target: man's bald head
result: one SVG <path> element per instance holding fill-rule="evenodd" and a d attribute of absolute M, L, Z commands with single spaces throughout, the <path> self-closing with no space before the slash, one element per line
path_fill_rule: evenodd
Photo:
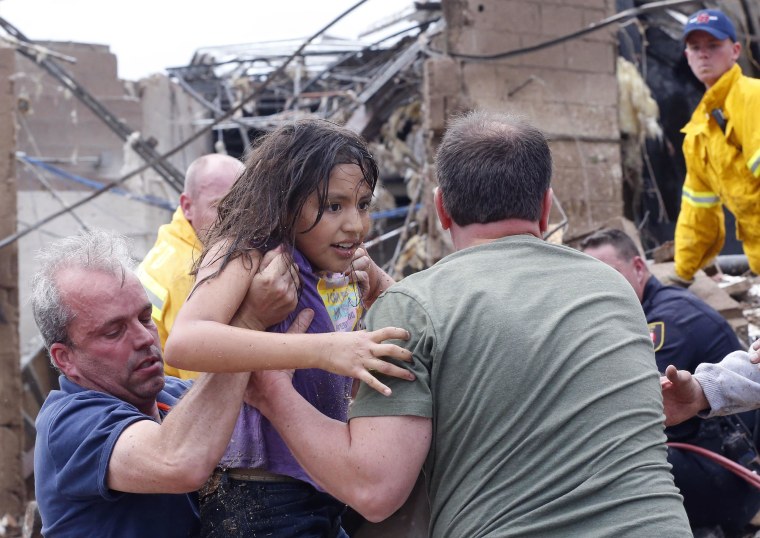
<path fill-rule="evenodd" d="M 185 217 L 190 223 L 201 241 L 216 219 L 216 205 L 220 199 L 226 195 L 232 185 L 243 171 L 244 167 L 240 161 L 227 155 L 217 154 L 207 154 L 193 161 L 186 172 L 184 190 L 180 197 L 180 203 Z"/>

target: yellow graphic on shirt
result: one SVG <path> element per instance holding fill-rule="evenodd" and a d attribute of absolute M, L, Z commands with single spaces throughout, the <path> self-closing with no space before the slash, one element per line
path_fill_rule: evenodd
<path fill-rule="evenodd" d="M 323 275 L 318 281 L 317 288 L 334 326 L 335 332 L 348 332 L 360 329 L 359 324 L 363 314 L 358 286 L 351 282 L 348 276 L 339 273 Z"/>

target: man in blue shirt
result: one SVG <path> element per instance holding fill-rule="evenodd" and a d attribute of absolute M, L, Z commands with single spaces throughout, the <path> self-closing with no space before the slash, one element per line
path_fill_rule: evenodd
<path fill-rule="evenodd" d="M 720 314 L 689 291 L 673 286 L 665 286 L 651 274 L 633 241 L 625 232 L 615 229 L 604 229 L 586 238 L 581 245 L 581 250 L 612 267 L 622 274 L 634 289 L 641 303 L 648 323 L 659 371 L 663 374 L 669 364 L 692 373 L 700 363 L 717 363 L 730 353 L 743 348 L 732 328 Z M 675 481 L 684 498 L 684 504 L 692 527 L 720 525 L 729 531 L 740 531 L 760 508 L 760 492 L 729 471 L 697 454 L 669 448 L 668 455 Z M 669 441 L 693 444 L 727 456 L 725 441 L 731 436 L 742 432 L 741 424 L 732 419 L 715 419 L 703 420 L 696 417 L 665 429 Z M 754 415 L 741 417 L 753 419 L 750 427 L 754 427 Z"/>
<path fill-rule="evenodd" d="M 60 390 L 51 391 L 38 416 L 35 455 L 35 489 L 45 537 L 115 536 L 128 537 L 181 537 L 197 535 L 199 524 L 195 491 L 208 479 L 226 448 L 241 405 L 250 373 L 204 374 L 193 384 L 164 376 L 160 342 L 151 315 L 152 306 L 136 275 L 124 240 L 100 230 L 58 240 L 38 255 L 40 267 L 33 280 L 32 305 L 37 323 L 55 367 L 61 371 Z M 286 265 L 272 262 L 278 253 L 262 260 L 263 271 L 254 277 L 249 294 L 269 318 L 264 320 L 245 319 L 246 323 L 263 328 L 283 318 L 296 305 L 295 281 Z"/>

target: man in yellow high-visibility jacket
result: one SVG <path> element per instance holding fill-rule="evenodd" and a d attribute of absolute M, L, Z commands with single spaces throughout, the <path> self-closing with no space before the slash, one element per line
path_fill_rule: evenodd
<path fill-rule="evenodd" d="M 721 251 L 725 238 L 723 204 L 736 218 L 737 238 L 743 242 L 743 248 L 753 272 L 760 273 L 760 80 L 744 76 L 737 62 L 741 49 L 734 26 L 728 17 L 720 11 L 710 9 L 697 12 L 689 18 L 684 28 L 685 54 L 692 72 L 706 86 L 706 91 L 688 123 L 682 130 L 685 135 L 683 149 L 687 170 L 675 235 L 675 273 L 669 282 L 686 286 L 691 282 L 696 271 L 710 263 Z"/>
<path fill-rule="evenodd" d="M 210 154 L 200 157 L 191 163 L 186 173 L 184 191 L 180 196 L 180 206 L 175 210 L 171 223 L 160 226 L 156 242 L 137 269 L 137 275 L 147 292 L 153 306 L 152 315 L 163 347 L 179 310 L 192 289 L 194 278 L 190 273 L 194 261 L 200 254 L 202 247 L 200 240 L 216 220 L 216 204 L 229 190 L 244 168 L 240 161 L 227 155 Z M 195 378 L 197 373 L 178 369 L 165 365 L 165 373 L 184 379 Z"/>

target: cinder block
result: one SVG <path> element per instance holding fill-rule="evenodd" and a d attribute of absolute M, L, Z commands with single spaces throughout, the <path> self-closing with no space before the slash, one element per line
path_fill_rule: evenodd
<path fill-rule="evenodd" d="M 482 62 L 476 63 L 468 62 L 464 62 L 462 66 L 462 77 L 466 87 L 468 95 L 472 98 L 485 97 L 491 98 L 504 96 L 504 87 L 508 81 L 497 74 L 497 68 L 495 64 L 491 62 Z"/>
<path fill-rule="evenodd" d="M 587 5 L 583 12 L 583 27 L 588 27 L 599 23 L 611 15 L 615 14 L 615 10 L 611 9 L 607 6 L 603 6 L 601 2 L 595 2 L 592 0 L 592 5 Z M 601 28 L 586 36 L 592 36 L 596 39 L 607 38 L 614 35 L 617 30 L 617 25 L 608 25 Z"/>
<path fill-rule="evenodd" d="M 583 75 L 586 87 L 586 94 L 593 97 L 593 101 L 598 105 L 618 107 L 618 87 L 617 78 L 614 73 L 588 73 Z"/>
<path fill-rule="evenodd" d="M 498 30 L 506 34 L 513 33 L 519 34 L 524 33 L 540 33 L 541 25 L 541 19 L 540 4 L 523 0 L 481 0 L 469 2 L 469 17 L 476 29 L 491 29 Z"/>
<path fill-rule="evenodd" d="M 620 217 L 623 213 L 623 205 L 622 198 L 615 200 L 611 200 L 604 202 L 594 202 L 590 204 L 590 214 L 592 217 L 592 224 L 601 224 L 610 219 Z"/>
<path fill-rule="evenodd" d="M 532 67 L 563 69 L 566 67 L 564 44 L 560 44 L 521 55 L 517 57 L 515 61 L 520 65 Z M 525 48 L 543 41 L 540 36 L 530 35 L 523 35 L 521 38 L 521 47 Z"/>
<path fill-rule="evenodd" d="M 427 113 L 425 116 L 426 123 L 425 128 L 434 133 L 442 133 L 445 128 L 445 124 L 447 116 L 446 105 L 446 99 L 441 95 L 427 95 L 424 101 L 424 103 Z"/>
<path fill-rule="evenodd" d="M 563 135 L 578 133 L 577 127 L 578 119 L 571 116 L 571 110 L 568 104 L 564 103 L 558 103 L 545 102 L 541 103 L 531 103 L 531 108 L 534 124 L 548 134 Z"/>
<path fill-rule="evenodd" d="M 588 203 L 583 197 L 575 196 L 571 193 L 566 193 L 559 187 L 560 181 L 555 181 L 555 193 L 559 200 L 567 216 L 570 230 L 579 227 L 588 226 L 593 222 L 590 213 Z M 556 175 L 561 176 L 561 171 Z"/>
<path fill-rule="evenodd" d="M 436 95 L 451 95 L 459 91 L 460 85 L 460 67 L 455 59 L 448 57 L 437 57 L 426 60 L 423 67 L 425 83 L 424 91 L 429 94 Z"/>
<path fill-rule="evenodd" d="M 541 34 L 547 37 L 555 37 L 571 33 L 580 30 L 585 27 L 584 20 L 584 15 L 585 9 L 572 6 L 557 6 L 543 5 L 541 11 Z"/>
<path fill-rule="evenodd" d="M 548 140 L 552 158 L 552 160 L 554 169 L 562 168 L 570 166 L 574 166 L 577 161 L 576 155 L 578 152 L 577 148 L 573 154 L 573 146 L 575 146 L 575 142 L 569 141 L 567 139 L 555 140 L 554 141 L 550 136 Z"/>
<path fill-rule="evenodd" d="M 559 0 L 562 4 L 567 5 L 580 7 L 584 7 L 592 9 L 600 9 L 600 6 L 603 6 L 607 12 L 611 14 L 615 12 L 613 11 L 614 5 L 610 0 Z"/>
<path fill-rule="evenodd" d="M 8 245 L 2 249 L 4 254 L 0 258 L 0 288 L 6 290 L 13 290 L 18 284 L 18 264 L 17 251 L 14 245 Z M 0 230 L 0 238 L 4 238 L 16 232 L 15 226 L 12 228 L 7 226 L 8 222 L 4 218 L 3 226 Z M 15 211 L 11 214 L 15 215 Z"/>
<path fill-rule="evenodd" d="M 569 69 L 593 73 L 615 73 L 615 60 L 614 47 L 610 44 L 603 42 L 595 42 L 584 40 L 576 40 L 565 43 L 565 48 L 567 56 L 566 62 Z"/>
<path fill-rule="evenodd" d="M 0 331 L 6 328 L 8 332 L 8 340 L 2 340 L 8 348 L 3 352 L 14 354 L 18 348 L 11 347 L 15 341 L 16 346 L 18 342 L 16 335 L 16 330 L 18 323 L 19 316 L 18 305 L 18 291 L 15 280 L 10 287 L 0 286 L 0 308 L 2 308 L 2 314 L 4 322 L 0 324 Z M 9 341 L 12 338 L 14 342 Z"/>
<path fill-rule="evenodd" d="M 620 147 L 616 137 L 616 141 L 610 143 L 586 142 L 583 146 L 588 159 L 591 164 L 606 163 L 620 163 Z"/>
<path fill-rule="evenodd" d="M 441 3 L 441 7 L 444 18 L 447 23 L 447 30 L 445 34 L 456 37 L 458 33 L 465 27 L 471 25 L 471 21 L 469 17 L 470 9 L 468 0 L 449 0 Z"/>
<path fill-rule="evenodd" d="M 496 67 L 495 76 L 501 85 L 499 94 L 503 100 L 521 102 L 541 100 L 545 90 L 542 85 L 538 83 L 534 75 L 535 69 L 517 66 L 512 66 L 505 64 L 500 64 Z"/>
<path fill-rule="evenodd" d="M 520 36 L 516 33 L 509 32 L 505 33 L 503 30 L 483 27 L 472 27 L 460 33 L 457 41 L 452 40 L 451 45 L 452 52 L 463 54 L 478 56 L 485 56 L 499 54 L 507 52 L 521 48 L 521 43 Z M 465 61 L 471 61 L 473 60 L 462 59 Z"/>
<path fill-rule="evenodd" d="M 592 202 L 605 202 L 611 200 L 622 200 L 622 190 L 620 170 L 620 165 L 618 161 L 615 163 L 608 163 L 589 166 L 582 169 L 586 181 L 588 185 L 589 199 Z"/>
<path fill-rule="evenodd" d="M 117 77 L 117 57 L 110 52 L 110 46 L 84 43 L 47 41 L 40 43 L 54 51 L 76 58 L 76 63 L 71 63 L 52 58 L 61 67 L 68 72 L 90 93 L 101 96 L 111 96 L 123 94 L 123 88 Z"/>
<path fill-rule="evenodd" d="M 590 105 L 583 105 L 571 103 L 558 104 L 554 103 L 547 103 L 539 110 L 541 121 L 553 127 L 548 132 L 566 136 L 585 136 L 597 138 L 607 138 L 611 140 L 619 139 L 617 112 L 615 108 Z"/>
<path fill-rule="evenodd" d="M 587 169 L 579 167 L 573 167 L 560 170 L 557 170 L 556 177 L 553 181 L 556 186 L 563 192 L 570 193 L 571 196 L 584 199 L 587 203 L 591 203 L 590 186 L 590 181 L 587 173 Z"/>
<path fill-rule="evenodd" d="M 532 70 L 536 79 L 535 87 L 543 86 L 544 90 L 542 94 L 546 101 L 557 103 L 573 103 L 584 104 L 589 102 L 589 94 L 587 90 L 587 85 L 584 74 L 570 71 L 543 68 Z"/>
<path fill-rule="evenodd" d="M 615 73 L 615 49 L 612 43 L 588 41 L 582 39 L 565 43 L 566 60 L 568 69 L 576 70 L 591 73 Z"/>
<path fill-rule="evenodd" d="M 0 180 L 0 230 L 8 225 L 6 222 L 6 216 L 8 216 L 7 220 L 8 224 L 12 222 L 15 228 L 15 218 L 10 216 L 16 211 L 16 190 L 15 183 L 9 175 L 6 175 L 5 178 Z M 10 170 L 6 167 L 1 167 L 0 174 L 9 174 Z"/>

